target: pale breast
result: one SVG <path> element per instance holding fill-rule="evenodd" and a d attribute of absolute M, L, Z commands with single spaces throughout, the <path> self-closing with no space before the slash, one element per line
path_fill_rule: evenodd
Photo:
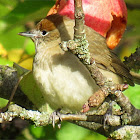
<path fill-rule="evenodd" d="M 86 68 L 77 58 L 77 57 L 72 54 L 68 52 L 64 53 L 54 53 L 55 51 L 49 50 L 48 49 L 48 56 L 45 52 L 45 58 L 44 56 L 45 61 L 40 61 L 39 65 L 34 64 L 34 68 L 33 70 L 35 78 L 39 86 L 41 87 L 43 95 L 52 108 L 55 109 L 62 108 L 63 110 L 70 111 L 79 111 L 81 110 L 83 105 L 94 92 L 99 88 L 95 83 L 95 82 L 90 75 L 89 71 Z M 37 57 L 40 55 L 36 55 L 36 59 L 38 59 Z M 50 54 L 52 53 L 51 57 L 49 54 Z M 49 53 L 49 51 L 51 51 L 51 53 Z M 62 49 L 57 51 L 58 52 Z"/>

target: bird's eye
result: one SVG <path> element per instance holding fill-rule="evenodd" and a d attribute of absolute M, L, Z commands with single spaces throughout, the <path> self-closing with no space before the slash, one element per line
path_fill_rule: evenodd
<path fill-rule="evenodd" d="M 43 30 L 42 33 L 42 34 L 44 37 L 47 33 L 47 31 Z"/>

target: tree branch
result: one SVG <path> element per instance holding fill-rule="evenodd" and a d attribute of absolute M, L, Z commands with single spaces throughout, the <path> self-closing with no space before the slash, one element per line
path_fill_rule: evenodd
<path fill-rule="evenodd" d="M 92 76 L 96 81 L 99 86 L 101 87 L 101 91 L 105 91 L 106 92 L 101 92 L 100 96 L 96 97 L 96 95 L 99 95 L 99 91 L 90 98 L 95 99 L 95 103 L 93 100 L 90 100 L 90 105 L 99 108 L 94 108 L 93 110 L 86 113 L 74 114 L 61 114 L 62 120 L 66 120 L 77 124 L 84 127 L 95 131 L 108 137 L 111 137 L 117 139 L 123 139 L 128 136 L 132 138 L 134 137 L 136 138 L 140 137 L 140 128 L 138 125 L 140 125 L 140 110 L 136 109 L 122 93 L 121 91 L 126 89 L 128 85 L 117 85 L 113 83 L 105 80 L 106 79 L 98 69 L 95 62 L 90 57 L 90 53 L 88 49 L 88 41 L 86 40 L 86 36 L 84 32 L 84 13 L 83 13 L 81 0 L 75 0 L 75 24 L 74 33 L 75 31 L 74 39 L 67 42 L 62 42 L 61 47 L 66 51 L 70 50 L 73 53 L 86 65 Z M 16 117 L 19 117 L 23 119 L 27 119 L 32 121 L 38 126 L 43 126 L 52 123 L 52 120 L 50 120 L 50 114 L 45 112 L 46 113 L 41 113 L 37 111 L 27 110 L 21 107 L 33 109 L 33 105 L 24 94 L 18 86 L 18 88 L 13 101 L 19 105 L 23 107 L 15 105 L 10 105 L 8 111 L 4 113 L 0 113 L 0 122 L 9 121 Z M 11 92 L 17 83 L 18 79 L 17 71 L 13 68 L 5 66 L 0 66 L 0 96 L 4 98 L 9 99 Z M 113 107 L 111 108 L 112 110 L 110 111 L 110 107 L 111 99 L 115 100 L 121 108 L 116 113 L 112 113 Z M 55 122 L 59 122 L 59 117 L 56 116 Z M 131 125 L 135 125 L 137 126 L 129 126 L 127 124 Z M 100 99 L 101 95 L 103 97 Z"/>
<path fill-rule="evenodd" d="M 140 85 L 140 74 L 135 72 L 139 72 L 140 68 L 140 47 L 138 47 L 134 53 L 133 53 L 128 57 L 124 57 L 125 61 L 124 62 L 130 70 L 133 70 L 130 72 L 133 77 L 134 82 Z"/>
<path fill-rule="evenodd" d="M 95 111 L 91 112 L 95 115 L 77 114 L 61 114 L 62 121 L 63 120 L 64 120 L 72 122 L 84 127 L 95 131 L 108 137 L 110 136 L 110 137 L 118 139 L 119 136 L 119 139 L 123 139 L 127 137 L 127 134 L 129 137 L 127 138 L 130 138 L 130 134 L 131 134 L 131 138 L 135 136 L 136 137 L 140 137 L 140 133 L 137 132 L 140 132 L 140 126 L 131 126 L 125 125 L 127 126 L 121 126 L 121 116 L 109 115 L 107 118 L 107 123 L 109 124 L 103 125 L 104 120 L 104 116 L 102 116 L 96 115 L 99 113 L 99 109 L 98 111 Z M 39 113 L 41 112 L 31 110 L 27 110 L 17 105 L 10 105 L 8 111 L 4 113 L 0 113 L 0 123 L 4 122 L 5 121 L 11 121 L 16 117 L 20 117 L 20 118 L 28 120 L 33 121 L 36 126 L 45 126 L 49 124 L 52 124 L 52 120 L 50 118 L 50 114 L 46 113 L 48 112 L 43 113 L 45 112 Z M 55 118 L 55 122 L 59 122 L 59 118 L 57 115 Z M 121 131 L 122 130 L 124 131 Z"/>
<path fill-rule="evenodd" d="M 0 97 L 6 99 L 8 99 L 8 101 L 11 95 L 12 91 L 17 83 L 18 79 L 19 79 L 17 74 L 17 70 L 14 68 L 6 66 L 0 65 Z M 18 87 L 14 96 L 13 101 L 14 102 L 17 104 L 22 106 L 28 109 L 34 108 L 33 107 L 33 105 L 26 95 L 21 91 L 20 87 Z"/>

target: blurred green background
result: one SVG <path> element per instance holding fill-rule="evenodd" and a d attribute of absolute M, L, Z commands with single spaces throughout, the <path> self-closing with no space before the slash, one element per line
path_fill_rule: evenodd
<path fill-rule="evenodd" d="M 45 17 L 48 11 L 53 5 L 56 2 L 52 0 L 0 0 L 0 65 L 7 65 L 12 66 L 13 62 L 15 62 L 28 69 L 31 69 L 32 67 L 33 56 L 35 51 L 34 49 L 34 45 L 30 39 L 25 38 L 18 35 L 18 33 L 29 29 L 34 27 L 37 22 L 44 17 Z M 12 123 L 5 123 L 0 125 L 0 139 L 28 139 L 32 140 L 36 139 L 59 140 L 92 140 L 96 139 L 101 140 L 107 139 L 103 136 L 83 128 L 70 123 L 64 122 L 62 123 L 62 127 L 59 131 L 57 128 L 53 129 L 52 126 L 40 127 L 37 128 L 33 125 L 29 124 L 29 122 L 23 121 L 19 119 L 15 119 Z M 124 35 L 118 48 L 114 49 L 123 61 L 123 56 L 128 56 L 135 51 L 136 47 L 140 46 L 140 0 L 125 0 L 128 8 L 128 23 L 126 31 Z M 130 100 L 134 106 L 140 109 L 140 86 L 136 85 L 135 87 L 129 87 L 129 89 L 125 91 L 125 95 L 129 97 Z M 3 106 L 7 101 L 0 99 L 0 106 Z"/>

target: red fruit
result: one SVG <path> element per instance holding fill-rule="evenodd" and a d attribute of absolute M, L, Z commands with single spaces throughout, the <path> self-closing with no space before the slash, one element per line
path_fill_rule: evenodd
<path fill-rule="evenodd" d="M 119 42 L 125 30 L 127 21 L 127 9 L 124 1 L 122 0 L 83 0 L 83 8 L 85 15 L 85 24 L 90 27 L 92 28 L 100 34 L 105 37 L 108 45 L 111 49 L 115 48 Z M 56 13 L 58 13 L 61 15 L 65 15 L 73 19 L 74 17 L 74 0 L 57 0 L 56 3 L 49 12 L 48 15 Z"/>

